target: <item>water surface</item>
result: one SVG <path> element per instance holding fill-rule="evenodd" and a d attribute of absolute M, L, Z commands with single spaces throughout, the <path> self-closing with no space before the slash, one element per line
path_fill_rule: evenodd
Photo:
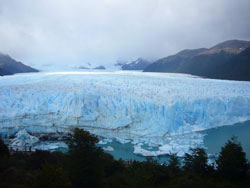
<path fill-rule="evenodd" d="M 237 136 L 239 141 L 242 145 L 243 149 L 247 156 L 248 160 L 250 160 L 250 121 L 249 121 L 242 123 L 238 123 L 232 126 L 227 126 L 216 128 L 211 129 L 201 132 L 207 134 L 204 139 L 204 143 L 207 148 L 207 152 L 210 153 L 219 153 L 221 149 L 222 145 L 223 147 L 227 141 L 233 136 Z"/>
<path fill-rule="evenodd" d="M 210 154 L 218 154 L 220 151 L 222 146 L 224 146 L 227 141 L 233 136 L 237 136 L 239 141 L 242 145 L 244 152 L 246 152 L 246 157 L 247 155 L 248 160 L 250 160 L 250 121 L 249 121 L 242 123 L 238 123 L 234 125 L 230 126 L 224 126 L 219 128 L 215 128 L 207 130 L 200 132 L 206 134 L 204 138 L 204 144 L 206 148 L 207 146 L 207 153 Z M 115 149 L 113 150 L 115 151 L 105 151 L 113 155 L 115 159 L 119 159 L 121 158 L 125 160 L 133 160 L 142 161 L 146 160 L 146 157 L 134 154 L 133 152 L 134 150 L 134 145 L 130 143 L 122 144 L 116 141 L 112 141 L 107 144 L 103 145 L 100 146 L 105 147 L 110 146 Z M 167 162 L 169 158 L 168 156 L 160 156 L 158 157 L 154 157 L 154 159 L 156 159 L 160 161 L 161 162 Z M 149 149 L 147 145 L 145 145 L 141 148 Z M 152 148 L 151 150 L 154 150 L 158 148 Z"/>

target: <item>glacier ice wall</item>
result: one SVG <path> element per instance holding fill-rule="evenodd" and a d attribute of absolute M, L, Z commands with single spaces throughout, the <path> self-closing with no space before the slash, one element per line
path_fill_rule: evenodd
<path fill-rule="evenodd" d="M 127 139 L 146 138 L 187 133 L 235 123 L 250 120 L 250 82 L 246 82 L 214 80 L 189 77 L 171 74 L 129 72 L 97 72 L 81 73 L 83 72 L 69 73 L 65 72 L 63 73 L 47 73 L 23 74 L 0 78 L 0 131 L 2 136 L 9 136 L 24 128 L 29 132 L 34 133 L 48 133 L 63 132 L 67 131 L 73 127 L 82 127 L 96 134 L 112 138 L 117 137 Z"/>

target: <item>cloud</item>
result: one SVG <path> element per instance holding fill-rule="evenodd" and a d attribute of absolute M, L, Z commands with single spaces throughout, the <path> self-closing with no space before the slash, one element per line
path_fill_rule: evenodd
<path fill-rule="evenodd" d="M 185 48 L 190 48 L 209 47 L 219 42 L 231 39 L 250 39 L 250 13 L 249 9 L 250 5 L 250 0 L 209 0 L 204 1 L 196 0 L 104 0 L 35 0 L 14 0 L 10 1 L 0 0 L 0 51 L 9 54 L 17 59 L 29 64 L 37 65 L 46 64 L 81 64 L 86 62 L 90 62 L 102 64 L 113 63 L 118 59 L 133 59 L 140 57 L 155 59 L 166 56 L 179 51 Z"/>

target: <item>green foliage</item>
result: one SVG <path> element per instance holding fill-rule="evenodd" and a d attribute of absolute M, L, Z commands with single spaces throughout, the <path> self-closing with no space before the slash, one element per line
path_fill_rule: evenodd
<path fill-rule="evenodd" d="M 152 159 L 154 158 L 148 157 L 146 161 L 144 162 L 142 162 L 134 161 L 130 167 L 129 168 L 129 175 L 132 176 L 128 178 L 135 180 L 134 181 L 136 182 L 132 183 L 138 186 L 137 187 L 141 186 L 146 187 L 156 187 L 167 182 L 169 178 L 169 175 L 167 166 L 163 165 L 160 165 L 157 160 Z"/>
<path fill-rule="evenodd" d="M 33 169 L 31 170 L 40 169 L 46 162 L 49 163 L 54 163 L 55 161 L 55 157 L 54 159 L 52 154 L 48 151 L 36 150 L 35 152 L 31 153 L 30 157 L 29 155 L 29 160 L 28 165 L 27 163 L 28 168 Z"/>
<path fill-rule="evenodd" d="M 101 163 L 104 167 L 104 171 L 105 177 L 109 177 L 112 176 L 118 172 L 123 172 L 125 169 L 124 162 L 121 160 L 114 160 L 113 156 L 109 154 L 103 152 L 100 157 Z"/>
<path fill-rule="evenodd" d="M 222 166 L 232 171 L 236 171 L 241 168 L 238 165 L 236 170 L 231 166 L 227 167 L 228 163 L 223 160 L 226 154 L 230 153 L 232 149 L 238 151 L 237 156 L 238 158 L 242 153 L 241 145 L 233 139 L 228 142 L 223 148 L 218 163 L 219 167 L 218 170 L 212 168 L 212 166 L 207 166 L 207 155 L 204 149 L 200 148 L 192 149 L 191 154 L 185 154 L 184 168 L 180 166 L 178 157 L 174 154 L 170 155 L 169 165 L 162 165 L 156 160 L 149 157 L 145 162 L 134 161 L 128 164 L 121 160 L 116 160 L 110 155 L 104 152 L 96 146 L 98 139 L 87 132 L 76 128 L 73 134 L 69 136 L 68 143 L 70 147 L 68 153 L 38 151 L 31 153 L 23 153 L 21 152 L 11 153 L 10 157 L 3 160 L 4 168 L 0 169 L 0 187 L 31 188 L 55 188 L 59 187 L 66 188 L 90 187 L 113 188 L 135 188 L 139 187 L 150 188 L 160 187 L 177 188 L 229 188 L 245 188 L 250 186 L 250 178 L 243 175 L 241 181 L 232 181 L 231 176 L 223 175 L 223 177 L 215 176 L 214 170 L 218 174 L 222 174 Z M 247 166 L 248 170 L 250 170 L 250 166 Z M 231 158 L 229 161 L 236 160 Z M 245 156 L 243 151 L 243 158 Z"/>
<path fill-rule="evenodd" d="M 92 135 L 87 131 L 81 130 L 83 129 L 75 128 L 73 134 L 69 134 L 67 139 L 66 142 L 69 148 L 69 152 L 71 153 L 78 152 L 88 152 L 90 153 L 99 152 L 100 148 L 95 145 L 98 143 L 98 139 L 96 136 Z"/>
<path fill-rule="evenodd" d="M 208 167 L 207 162 L 208 162 L 208 158 L 206 153 L 204 149 L 202 148 L 192 148 L 191 151 L 191 155 L 186 153 L 184 159 L 184 164 L 185 162 L 184 169 L 192 171 L 198 173 L 205 174 L 207 171 Z"/>
<path fill-rule="evenodd" d="M 50 164 L 47 163 L 43 165 L 41 170 L 40 170 L 36 176 L 35 181 L 36 188 L 71 188 L 72 186 L 72 185 L 69 179 L 66 175 L 62 168 L 57 168 Z"/>
<path fill-rule="evenodd" d="M 70 134 L 68 138 L 67 143 L 69 147 L 69 166 L 70 178 L 74 187 L 80 188 L 83 187 L 97 187 L 101 182 L 101 178 L 104 170 L 100 158 L 102 151 L 96 144 L 98 141 L 97 137 L 92 135 L 88 132 L 78 128 L 74 129 L 74 134 Z"/>
<path fill-rule="evenodd" d="M 7 167 L 8 169 L 8 159 L 10 154 L 9 153 L 8 147 L 7 147 L 3 141 L 3 140 L 0 139 L 0 172 L 6 169 Z"/>
<path fill-rule="evenodd" d="M 172 154 L 170 154 L 169 157 L 170 157 L 169 161 L 169 165 L 168 165 L 172 171 L 176 173 L 177 172 L 180 170 L 180 162 L 179 158 L 178 158 L 176 153 Z"/>
<path fill-rule="evenodd" d="M 1 138 L 0 140 L 0 159 L 4 158 L 9 157 L 9 150 L 7 146 L 5 144 Z"/>
<path fill-rule="evenodd" d="M 247 164 L 246 155 L 242 148 L 241 144 L 238 141 L 236 137 L 232 137 L 225 145 L 221 150 L 218 160 L 216 161 L 218 166 L 218 170 L 219 174 L 223 176 L 231 179 L 234 180 L 245 178 L 247 173 Z"/>

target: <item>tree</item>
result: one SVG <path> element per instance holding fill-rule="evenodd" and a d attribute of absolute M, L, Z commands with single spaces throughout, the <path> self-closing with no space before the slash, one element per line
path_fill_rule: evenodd
<path fill-rule="evenodd" d="M 3 158 L 9 157 L 9 150 L 7 146 L 5 144 L 1 138 L 0 140 L 0 159 Z"/>
<path fill-rule="evenodd" d="M 83 129 L 75 128 L 73 134 L 69 134 L 67 139 L 66 142 L 68 144 L 69 148 L 69 152 L 72 153 L 81 151 L 82 152 L 96 152 L 100 150 L 100 148 L 95 145 L 99 142 L 98 138 L 96 136 L 92 135 L 87 131 L 81 130 Z"/>
<path fill-rule="evenodd" d="M 28 157 L 29 158 L 27 166 L 29 166 L 27 167 L 33 170 L 38 169 L 39 169 L 46 163 L 54 164 L 56 163 L 56 159 L 51 152 L 47 151 L 37 150 L 36 151 L 31 153 Z"/>
<path fill-rule="evenodd" d="M 98 139 L 96 136 L 92 135 L 88 132 L 78 128 L 76 128 L 73 133 L 74 134 L 69 134 L 68 138 L 66 142 L 69 147 L 69 164 L 70 178 L 74 187 L 99 187 L 101 180 L 103 171 L 100 157 L 102 152 L 102 149 L 96 146 Z"/>
<path fill-rule="evenodd" d="M 184 169 L 194 171 L 194 172 L 203 174 L 207 172 L 208 164 L 207 166 L 208 159 L 207 154 L 203 148 L 192 148 L 191 151 L 191 155 L 187 153 L 185 154 L 184 159 Z"/>
<path fill-rule="evenodd" d="M 71 188 L 72 186 L 72 185 L 69 179 L 64 172 L 62 168 L 56 168 L 53 166 L 47 163 L 43 165 L 42 168 L 37 175 L 35 180 L 37 188 Z"/>
<path fill-rule="evenodd" d="M 232 137 L 222 148 L 218 158 L 216 162 L 218 166 L 218 172 L 223 176 L 228 178 L 232 180 L 235 180 L 240 179 L 246 177 L 247 171 L 247 165 L 246 154 L 243 150 L 241 145 L 237 139 L 237 137 Z"/>
<path fill-rule="evenodd" d="M 0 173 L 4 170 L 8 168 L 9 164 L 9 156 L 10 156 L 8 148 L 3 141 L 3 140 L 0 139 Z"/>
<path fill-rule="evenodd" d="M 180 163 L 179 158 L 178 158 L 176 153 L 168 155 L 170 156 L 169 163 L 169 165 L 168 165 L 173 172 L 177 172 L 180 168 Z"/>

